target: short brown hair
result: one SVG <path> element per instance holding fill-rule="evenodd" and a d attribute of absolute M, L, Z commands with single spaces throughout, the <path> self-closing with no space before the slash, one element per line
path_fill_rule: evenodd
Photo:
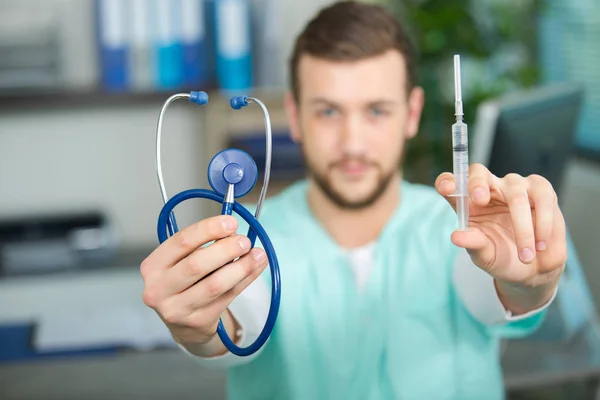
<path fill-rule="evenodd" d="M 321 10 L 308 24 L 296 40 L 290 60 L 290 85 L 293 94 L 297 101 L 299 97 L 298 66 L 302 55 L 306 54 L 331 61 L 356 61 L 379 55 L 391 50 L 398 50 L 403 56 L 405 62 L 407 75 L 407 90 L 412 89 L 416 82 L 414 61 L 416 56 L 414 47 L 406 32 L 397 19 L 381 6 L 353 1 L 340 1 Z"/>

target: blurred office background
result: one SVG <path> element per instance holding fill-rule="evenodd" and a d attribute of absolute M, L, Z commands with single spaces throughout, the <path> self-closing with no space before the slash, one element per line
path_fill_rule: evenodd
<path fill-rule="evenodd" d="M 314 12 L 333 0 L 0 0 L 0 399 L 163 398 L 221 398 L 224 392 L 222 373 L 201 370 L 176 349 L 157 317 L 141 303 L 140 261 L 156 246 L 156 220 L 162 204 L 155 173 L 155 131 L 160 107 L 171 94 L 201 89 L 209 93 L 210 104 L 201 108 L 182 101 L 172 104 L 164 121 L 163 165 L 169 196 L 192 187 L 206 187 L 206 164 L 217 151 L 232 146 L 243 148 L 256 158 L 259 168 L 264 158 L 263 120 L 258 109 L 231 110 L 227 102 L 232 94 L 253 94 L 267 102 L 273 121 L 275 140 L 271 194 L 304 175 L 299 151 L 288 139 L 282 97 L 287 85 L 287 60 L 295 37 Z M 566 157 L 559 171 L 551 170 L 560 179 L 559 194 L 571 236 L 569 284 L 541 334 L 523 343 L 506 343 L 507 390 L 513 398 L 594 398 L 600 370 L 600 340 L 596 335 L 595 309 L 600 303 L 600 209 L 600 72 L 600 3 L 590 0 L 371 0 L 385 5 L 409 25 L 420 52 L 419 80 L 426 90 L 426 105 L 420 135 L 410 144 L 405 173 L 413 181 L 431 184 L 439 172 L 451 169 L 450 127 L 454 118 L 453 54 L 461 54 L 465 116 L 474 143 L 482 129 L 483 105 L 565 83 L 582 92 L 581 107 L 569 105 L 578 116 L 563 152 L 550 154 L 550 162 Z M 177 208 L 179 227 L 215 213 L 219 207 L 193 200 Z M 510 126 L 493 132 L 515 136 Z M 502 161 L 512 155 L 492 149 Z M 537 354 L 521 352 L 536 347 Z"/>

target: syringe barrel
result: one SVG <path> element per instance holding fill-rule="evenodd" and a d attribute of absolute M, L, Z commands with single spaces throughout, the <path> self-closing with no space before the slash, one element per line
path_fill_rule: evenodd
<path fill-rule="evenodd" d="M 468 172 L 469 168 L 468 145 L 468 128 L 466 124 L 461 121 L 459 121 L 452 125 L 453 166 L 453 170 L 456 187 L 455 195 L 460 196 L 468 196 Z"/>

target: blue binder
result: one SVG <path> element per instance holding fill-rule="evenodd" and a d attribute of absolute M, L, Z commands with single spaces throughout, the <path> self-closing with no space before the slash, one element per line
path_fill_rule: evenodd
<path fill-rule="evenodd" d="M 153 18 L 155 22 L 155 40 L 157 67 L 156 86 L 160 89 L 169 90 L 182 87 L 184 83 L 183 52 L 180 31 L 181 0 L 154 0 L 154 13 Z"/>
<path fill-rule="evenodd" d="M 197 88 L 206 84 L 208 80 L 208 62 L 207 55 L 208 51 L 207 40 L 206 2 L 203 0 L 182 0 L 181 9 L 181 32 L 183 51 L 183 67 L 184 83 L 187 88 Z"/>
<path fill-rule="evenodd" d="M 215 33 L 215 46 L 218 84 L 220 89 L 227 92 L 242 92 L 250 90 L 253 85 L 253 65 L 251 39 L 251 12 L 249 0 L 213 0 L 212 4 L 213 10 Z"/>
<path fill-rule="evenodd" d="M 96 0 L 98 41 L 100 62 L 101 78 L 100 86 L 109 91 L 126 91 L 129 87 L 128 58 L 128 43 L 126 19 L 127 13 L 124 2 L 120 0 Z"/>

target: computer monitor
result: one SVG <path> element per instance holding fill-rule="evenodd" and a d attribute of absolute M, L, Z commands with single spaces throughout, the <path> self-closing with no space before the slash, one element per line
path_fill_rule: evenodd
<path fill-rule="evenodd" d="M 515 173 L 525 176 L 537 173 L 549 180 L 558 194 L 560 191 L 566 164 L 575 149 L 575 139 L 580 112 L 583 100 L 583 89 L 578 85 L 566 83 L 550 85 L 510 94 L 497 99 L 484 102 L 479 106 L 473 131 L 470 161 L 486 165 L 491 172 L 500 178 L 510 173 Z"/>
<path fill-rule="evenodd" d="M 509 173 L 517 173 L 521 175 L 539 174 L 549 180 L 556 191 L 560 191 L 567 163 L 575 151 L 575 140 L 580 111 L 583 99 L 583 90 L 580 86 L 569 84 L 558 84 L 516 93 L 483 103 L 479 106 L 472 135 L 470 161 L 483 164 L 497 176 L 502 177 Z M 527 339 L 568 339 L 597 317 L 590 290 L 571 235 L 567 232 L 568 260 L 556 300 L 548 311 L 548 315 L 542 327 Z"/>

